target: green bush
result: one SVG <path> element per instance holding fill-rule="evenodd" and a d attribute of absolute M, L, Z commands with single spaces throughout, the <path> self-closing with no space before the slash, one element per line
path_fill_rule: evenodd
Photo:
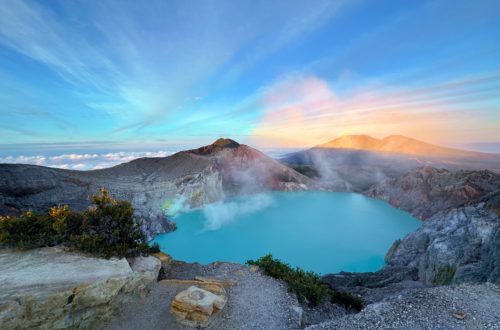
<path fill-rule="evenodd" d="M 447 266 L 439 267 L 434 277 L 432 282 L 433 286 L 447 285 L 451 283 L 456 272 L 456 267 L 448 265 Z"/>
<path fill-rule="evenodd" d="M 160 249 L 160 247 L 158 243 L 156 242 L 154 243 L 150 246 L 149 247 L 149 253 L 157 253 L 161 252 Z"/>
<path fill-rule="evenodd" d="M 255 261 L 251 260 L 247 261 L 248 264 L 255 265 L 259 267 L 266 275 L 285 281 L 288 285 L 289 289 L 296 294 L 299 301 L 303 303 L 305 299 L 310 305 L 314 306 L 321 302 L 326 292 L 325 286 L 321 283 L 318 275 L 312 272 L 306 272 L 299 268 L 293 269 L 287 264 L 277 259 L 274 259 L 271 254 L 269 254 Z"/>
<path fill-rule="evenodd" d="M 54 222 L 50 215 L 29 212 L 25 212 L 21 217 L 0 217 L 0 244 L 9 247 L 16 247 L 22 249 L 28 249 L 43 246 L 48 246 L 55 245 L 61 242 L 61 238 L 54 226 Z"/>
<path fill-rule="evenodd" d="M 297 295 L 299 302 L 303 302 L 307 301 L 310 306 L 315 306 L 322 302 L 323 298 L 328 295 L 332 303 L 340 304 L 350 309 L 355 309 L 359 311 L 363 308 L 363 301 L 347 292 L 344 292 L 331 289 L 327 284 L 323 283 L 317 274 L 309 271 L 305 271 L 298 267 L 294 268 L 278 259 L 274 259 L 271 254 L 269 254 L 256 260 L 248 260 L 247 264 L 258 266 L 265 274 L 274 278 L 282 280 L 288 284 L 288 288 Z"/>
<path fill-rule="evenodd" d="M 143 255 L 159 250 L 158 246 L 149 247 L 145 236 L 133 216 L 133 209 L 130 203 L 125 201 L 118 201 L 112 198 L 105 189 L 101 189 L 100 195 L 92 196 L 93 207 L 81 213 L 72 211 L 68 206 L 53 207 L 48 214 L 42 214 L 27 212 L 20 217 L 0 217 L 0 246 L 24 249 L 64 244 L 81 251 L 108 258 L 114 256 L 119 257 Z"/>

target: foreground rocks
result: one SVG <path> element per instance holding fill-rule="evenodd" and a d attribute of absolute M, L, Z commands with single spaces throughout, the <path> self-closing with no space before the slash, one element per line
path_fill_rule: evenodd
<path fill-rule="evenodd" d="M 420 288 L 403 290 L 388 297 L 383 301 L 369 305 L 359 313 L 349 315 L 305 328 L 309 330 L 332 329 L 358 330 L 372 329 L 500 329 L 500 315 L 498 309 L 500 305 L 500 286 L 489 283 L 479 285 L 463 284 L 459 286 L 444 286 L 432 288 Z"/>
<path fill-rule="evenodd" d="M 142 293 L 147 286 L 156 280 L 160 266 L 160 261 L 153 257 L 137 257 L 129 263 L 126 259 L 100 259 L 76 253 L 67 252 L 60 248 L 44 248 L 22 252 L 0 250 L 0 317 L 0 329 L 46 329 L 91 328 L 97 321 L 110 317 L 118 307 L 132 296 Z"/>
<path fill-rule="evenodd" d="M 215 285 L 213 284 L 208 286 L 206 290 L 199 287 L 204 285 L 201 283 L 196 286 L 191 286 L 187 289 L 177 294 L 172 301 L 170 310 L 179 323 L 194 327 L 207 327 L 212 319 L 223 309 L 227 301 L 227 296 L 222 286 Z M 215 290 L 210 290 L 210 287 L 215 287 Z"/>
<path fill-rule="evenodd" d="M 228 298 L 225 306 L 210 323 L 206 329 L 228 330 L 241 329 L 268 329 L 287 330 L 300 329 L 302 322 L 302 309 L 294 295 L 289 293 L 285 284 L 275 279 L 265 276 L 242 265 L 231 263 L 214 263 L 206 265 L 178 262 L 173 261 L 162 279 L 151 288 L 151 293 L 142 299 L 137 299 L 129 304 L 123 306 L 115 316 L 98 328 L 102 329 L 131 330 L 167 329 L 172 330 L 188 330 L 193 328 L 187 325 L 178 323 L 176 318 L 169 312 L 171 303 L 176 295 L 192 286 L 202 287 L 204 282 L 209 284 L 215 281 L 224 287 Z"/>
<path fill-rule="evenodd" d="M 428 285 L 437 285 L 468 282 L 482 282 L 487 281 L 500 284 L 500 190 L 486 196 L 474 203 L 446 211 L 440 212 L 424 222 L 423 226 L 400 241 L 396 241 L 388 253 L 386 259 L 389 265 L 409 267 L 417 270 L 419 280 Z"/>

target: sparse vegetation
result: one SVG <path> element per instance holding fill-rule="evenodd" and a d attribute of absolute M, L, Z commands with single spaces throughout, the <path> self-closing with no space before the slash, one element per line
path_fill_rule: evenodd
<path fill-rule="evenodd" d="M 309 271 L 305 271 L 298 267 L 294 268 L 287 264 L 277 259 L 273 258 L 271 253 L 256 260 L 248 260 L 247 264 L 258 266 L 265 274 L 274 278 L 282 280 L 287 283 L 290 291 L 295 293 L 300 302 L 306 302 L 311 306 L 315 306 L 322 302 L 324 298 L 328 295 L 331 302 L 345 306 L 346 308 L 350 308 L 360 311 L 363 307 L 363 303 L 361 299 L 346 292 L 339 291 L 332 289 L 326 284 L 322 282 L 318 274 Z"/>
<path fill-rule="evenodd" d="M 159 251 L 159 245 L 148 246 L 146 238 L 133 216 L 133 209 L 130 203 L 125 201 L 118 201 L 112 198 L 105 189 L 101 189 L 100 194 L 92 197 L 93 207 L 81 213 L 72 210 L 67 206 L 54 207 L 46 214 L 26 212 L 21 217 L 0 217 L 0 246 L 22 249 L 28 249 L 62 244 L 73 248 L 99 256 L 108 258 L 114 256 L 118 257 L 143 255 Z"/>
<path fill-rule="evenodd" d="M 439 267 L 433 280 L 432 283 L 435 286 L 443 285 L 447 285 L 451 283 L 455 274 L 456 270 L 456 267 L 447 265 L 448 266 Z"/>
<path fill-rule="evenodd" d="M 391 246 L 385 256 L 384 260 L 386 264 L 391 260 L 394 254 L 397 250 L 399 246 L 401 243 L 401 239 L 396 239 Z"/>

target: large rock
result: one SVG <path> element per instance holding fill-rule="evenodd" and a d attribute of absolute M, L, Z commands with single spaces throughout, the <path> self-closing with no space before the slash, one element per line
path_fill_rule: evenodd
<path fill-rule="evenodd" d="M 160 261 L 153 257 L 140 259 L 134 262 L 135 266 L 132 269 L 126 259 L 101 259 L 65 251 L 60 248 L 45 248 L 21 252 L 0 249 L 0 288 L 0 329 L 53 329 L 90 328 L 97 320 L 107 318 L 131 293 L 142 289 L 157 277 Z"/>
<path fill-rule="evenodd" d="M 221 285 L 218 294 L 198 287 L 199 286 L 190 286 L 189 288 L 177 294 L 173 300 L 170 309 L 172 313 L 180 323 L 190 326 L 197 327 L 207 327 L 210 323 L 211 319 L 224 308 L 227 298 L 224 290 Z"/>
<path fill-rule="evenodd" d="M 453 283 L 490 281 L 496 283 L 500 283 L 500 190 L 483 198 L 475 203 L 446 211 L 440 212 L 424 222 L 423 226 L 415 232 L 410 234 L 402 240 L 395 243 L 387 255 L 387 261 L 389 265 L 410 267 L 418 269 L 418 279 L 428 285 L 437 285 Z"/>
<path fill-rule="evenodd" d="M 159 275 L 160 269 L 162 265 L 161 260 L 157 258 L 152 256 L 146 257 L 141 256 L 139 257 L 129 259 L 129 263 L 131 268 L 135 275 L 131 281 L 124 288 L 126 291 L 141 290 L 145 289 L 149 284 L 157 280 Z"/>

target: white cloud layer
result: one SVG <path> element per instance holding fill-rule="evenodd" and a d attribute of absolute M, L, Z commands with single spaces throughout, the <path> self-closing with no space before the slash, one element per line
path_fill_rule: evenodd
<path fill-rule="evenodd" d="M 169 151 L 143 152 L 125 152 L 116 152 L 100 154 L 96 153 L 88 153 L 78 154 L 74 153 L 70 154 L 65 154 L 53 156 L 44 156 L 40 155 L 30 156 L 26 156 L 22 155 L 18 156 L 12 156 L 0 157 L 0 163 L 10 163 L 31 164 L 59 168 L 77 170 L 90 170 L 110 167 L 142 157 L 166 157 L 173 153 Z"/>

